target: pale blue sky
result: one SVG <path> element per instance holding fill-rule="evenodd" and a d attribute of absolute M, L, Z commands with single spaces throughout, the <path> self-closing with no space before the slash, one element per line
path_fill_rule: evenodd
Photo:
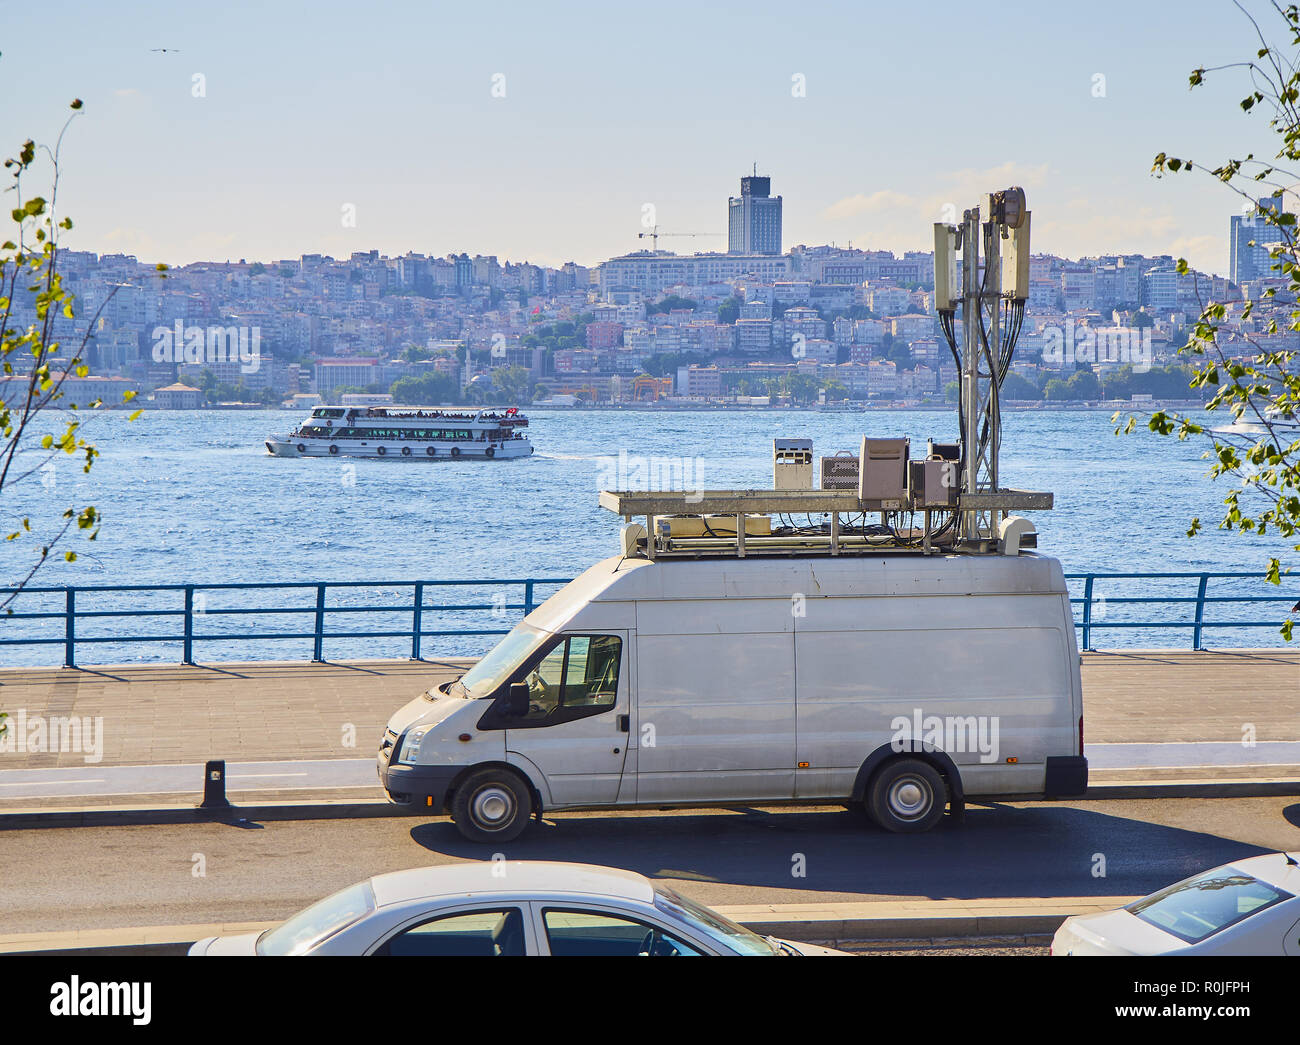
<path fill-rule="evenodd" d="M 962 3 L 436 3 L 244 2 L 199 5 L 125 2 L 7 5 L 0 22 L 0 147 L 10 156 L 26 136 L 52 141 L 72 96 L 87 102 L 64 148 L 63 208 L 78 224 L 69 246 L 176 263 L 202 259 L 271 259 L 376 248 L 385 253 L 466 251 L 547 264 L 593 263 L 638 247 L 642 205 L 654 203 L 661 229 L 718 233 L 717 238 L 663 240 L 661 246 L 679 250 L 725 249 L 725 201 L 755 161 L 785 200 L 785 243 L 848 243 L 871 248 L 928 249 L 942 203 L 969 206 L 981 191 L 1022 183 L 1034 212 L 1034 249 L 1070 256 L 1108 252 L 1174 253 L 1212 271 L 1226 271 L 1228 216 L 1240 210 L 1234 196 L 1207 178 L 1152 179 L 1150 158 L 1161 149 L 1207 162 L 1271 147 L 1262 117 L 1239 112 L 1245 81 L 1230 72 L 1189 93 L 1189 69 L 1251 56 L 1257 46 L 1249 24 L 1228 0 L 1096 0 L 1090 4 L 999 3 L 994 18 L 978 18 Z M 344 203 L 357 206 L 356 228 L 341 225 Z M 792 97 L 793 75 L 806 76 L 806 97 Z M 206 98 L 192 97 L 195 73 L 206 78 Z M 493 75 L 505 76 L 505 98 L 492 97 Z M 983 76 L 968 75 L 979 41 Z M 1092 96 L 1096 73 L 1105 75 L 1105 97 Z"/>

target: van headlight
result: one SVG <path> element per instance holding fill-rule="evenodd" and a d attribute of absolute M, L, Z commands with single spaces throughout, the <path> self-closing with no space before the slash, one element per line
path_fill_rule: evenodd
<path fill-rule="evenodd" d="M 420 727 L 409 731 L 403 739 L 398 761 L 403 764 L 416 764 L 418 760 L 419 748 L 422 738 L 428 731 L 428 727 Z"/>

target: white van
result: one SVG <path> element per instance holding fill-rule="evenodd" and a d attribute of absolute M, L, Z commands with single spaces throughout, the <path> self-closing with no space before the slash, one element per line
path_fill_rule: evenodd
<path fill-rule="evenodd" d="M 966 797 L 1072 797 L 1087 790 L 1079 658 L 1069 598 L 1060 563 L 1046 556 L 883 554 L 871 556 L 651 560 L 615 557 L 596 564 L 532 612 L 467 674 L 411 701 L 391 718 L 378 757 L 378 773 L 392 801 L 450 816 L 464 836 L 475 841 L 507 841 L 519 835 L 531 814 L 573 809 L 791 803 L 860 805 L 887 830 L 913 832 L 933 828 L 947 808 L 960 816 Z"/>

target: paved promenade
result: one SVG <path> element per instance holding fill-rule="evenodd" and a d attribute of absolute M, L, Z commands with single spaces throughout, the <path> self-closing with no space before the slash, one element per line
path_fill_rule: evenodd
<path fill-rule="evenodd" d="M 90 758 L 82 751 L 0 751 L 0 771 L 199 763 L 212 757 L 235 763 L 371 759 L 391 712 L 428 688 L 463 672 L 470 660 L 389 661 L 311 664 L 302 661 L 184 666 L 128 666 L 83 669 L 0 669 L 0 710 L 8 711 L 16 727 L 19 715 L 103 720 Z M 1110 652 L 1083 655 L 1086 743 L 1095 747 L 1095 780 L 1231 777 L 1232 779 L 1300 778 L 1300 651 Z M 0 809 L 20 804 L 57 804 L 57 799 L 21 803 L 21 785 L 0 786 Z M 1249 758 L 1231 759 L 1249 723 L 1262 747 Z M 1119 745 L 1164 745 L 1165 759 Z M 1197 752 L 1205 752 L 1205 771 L 1197 771 Z M 1225 761 L 1244 763 L 1227 772 Z"/>

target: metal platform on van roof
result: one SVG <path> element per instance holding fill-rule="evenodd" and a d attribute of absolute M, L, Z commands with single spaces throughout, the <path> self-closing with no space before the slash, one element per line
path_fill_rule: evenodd
<path fill-rule="evenodd" d="M 853 513 L 904 510 L 912 510 L 904 501 L 865 502 L 852 490 L 718 490 L 714 491 L 600 491 L 599 505 L 623 517 L 715 514 L 772 513 Z M 1008 489 L 959 495 L 958 509 L 999 510 L 1048 510 L 1053 507 L 1054 495 L 1049 492 Z"/>
<path fill-rule="evenodd" d="M 646 525 L 624 527 L 624 554 L 655 557 L 727 557 L 879 554 L 883 551 L 931 553 L 941 550 L 988 554 L 1000 550 L 997 534 L 989 534 L 983 540 L 957 542 L 955 521 L 960 511 L 999 512 L 1049 510 L 1055 500 L 1050 492 L 1005 489 L 958 495 L 956 505 L 914 505 L 907 500 L 864 501 L 855 490 L 763 490 L 641 491 L 601 491 L 599 505 L 629 521 L 644 516 Z M 679 535 L 673 520 L 702 520 L 701 532 Z M 753 533 L 749 524 L 756 516 L 776 523 L 767 533 Z M 1034 533 L 1027 533 L 1020 547 L 1035 547 Z M 867 516 L 879 512 L 880 524 L 868 523 Z M 813 515 L 826 517 L 813 523 Z"/>

